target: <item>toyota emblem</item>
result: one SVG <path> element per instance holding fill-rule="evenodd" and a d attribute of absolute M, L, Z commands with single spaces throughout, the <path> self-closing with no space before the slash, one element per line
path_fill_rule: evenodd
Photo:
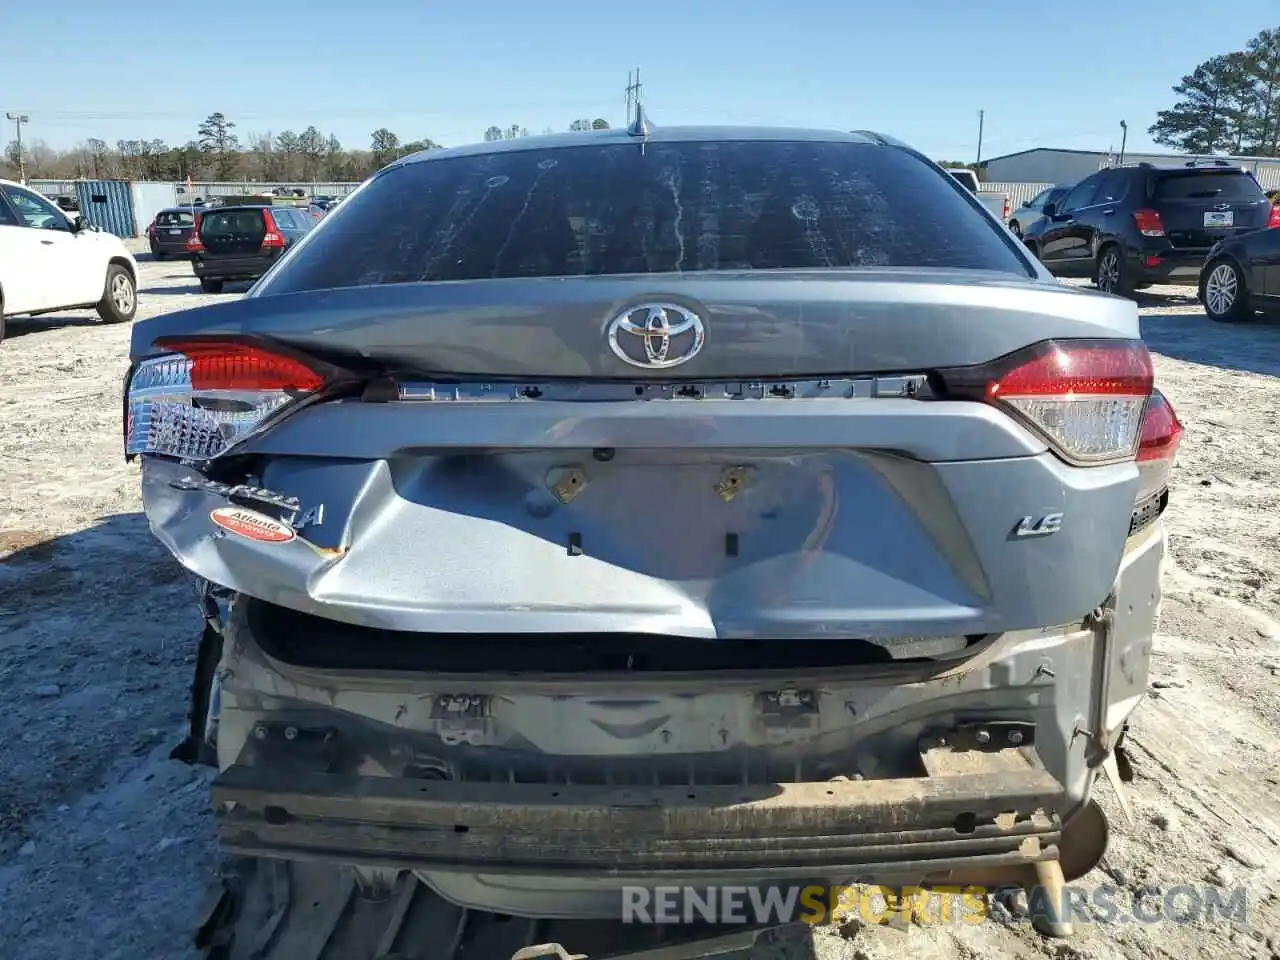
<path fill-rule="evenodd" d="M 705 328 L 702 320 L 696 313 L 682 306 L 668 303 L 647 303 L 631 307 L 611 320 L 607 331 L 609 344 L 614 354 L 626 363 L 637 367 L 655 369 L 671 368 L 686 363 L 699 353 L 705 341 Z"/>

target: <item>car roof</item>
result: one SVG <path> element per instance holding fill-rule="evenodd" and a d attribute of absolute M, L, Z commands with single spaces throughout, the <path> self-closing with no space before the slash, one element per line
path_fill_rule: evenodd
<path fill-rule="evenodd" d="M 206 213 L 218 213 L 230 211 L 236 211 L 249 210 L 260 211 L 266 209 L 275 209 L 276 207 L 263 204 L 224 204 L 209 209 Z M 287 210 L 291 207 L 285 207 Z M 286 205 L 279 205 L 283 207 Z"/>
<path fill-rule="evenodd" d="M 1199 173 L 1243 173 L 1247 172 L 1244 168 L 1238 165 L 1229 163 L 1219 164 L 1211 163 L 1181 164 L 1151 164 L 1145 163 L 1117 168 L 1147 173 L 1178 173 L 1182 174 Z"/>
<path fill-rule="evenodd" d="M 496 141 L 489 141 L 452 148 L 425 150 L 408 156 L 394 163 L 392 167 L 424 162 L 497 153 L 568 148 L 588 144 L 690 142 L 777 141 L 844 142 L 871 145 L 906 146 L 891 138 L 868 131 L 844 131 L 825 129 L 752 126 L 677 126 L 665 128 L 651 127 L 644 136 L 630 133 L 626 128 L 532 136 Z"/>

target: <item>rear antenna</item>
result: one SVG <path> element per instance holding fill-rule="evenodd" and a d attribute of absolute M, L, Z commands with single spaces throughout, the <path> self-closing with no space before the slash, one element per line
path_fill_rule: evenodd
<path fill-rule="evenodd" d="M 652 126 L 637 96 L 635 104 L 635 118 L 627 129 L 628 135 L 634 137 L 647 138 L 652 130 Z"/>

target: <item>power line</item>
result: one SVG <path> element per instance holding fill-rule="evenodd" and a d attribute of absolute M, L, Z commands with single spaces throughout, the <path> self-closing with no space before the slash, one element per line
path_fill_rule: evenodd
<path fill-rule="evenodd" d="M 549 107 L 558 110 L 603 108 L 608 101 L 599 97 L 579 100 L 546 100 L 481 104 L 459 104 L 449 111 L 438 111 L 414 109 L 406 110 L 389 107 L 376 108 L 372 107 L 348 111 L 337 111 L 313 108 L 291 109 L 282 107 L 270 113 L 223 111 L 228 119 L 238 123 L 243 120 L 258 120 L 277 121 L 282 117 L 315 117 L 336 120 L 380 119 L 392 115 L 399 117 L 450 118 L 467 113 L 509 113 L 521 110 L 545 110 Z M 197 111 L 98 111 L 41 111 L 41 121 L 55 123 L 103 121 L 126 121 L 154 119 L 202 119 Z"/>

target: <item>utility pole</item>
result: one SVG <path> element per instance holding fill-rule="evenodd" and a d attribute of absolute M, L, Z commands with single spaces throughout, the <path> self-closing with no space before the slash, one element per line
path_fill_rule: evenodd
<path fill-rule="evenodd" d="M 628 78 L 628 84 L 626 88 L 626 126 L 631 124 L 633 114 L 632 109 L 633 104 L 639 106 L 642 87 L 639 67 L 633 71 L 629 71 Z"/>
<path fill-rule="evenodd" d="M 1127 135 L 1127 124 L 1125 120 L 1120 120 L 1120 126 L 1122 130 L 1122 141 L 1118 165 L 1123 166 L 1126 149 Z"/>
<path fill-rule="evenodd" d="M 17 114 L 10 112 L 6 112 L 6 118 L 15 123 L 19 174 L 19 182 L 25 185 L 25 167 L 22 142 L 22 125 L 29 122 L 29 115 L 25 114 Z"/>
<path fill-rule="evenodd" d="M 977 154 L 975 162 L 975 174 L 977 173 L 981 163 L 984 125 L 984 110 L 979 110 L 979 121 L 977 147 Z"/>

